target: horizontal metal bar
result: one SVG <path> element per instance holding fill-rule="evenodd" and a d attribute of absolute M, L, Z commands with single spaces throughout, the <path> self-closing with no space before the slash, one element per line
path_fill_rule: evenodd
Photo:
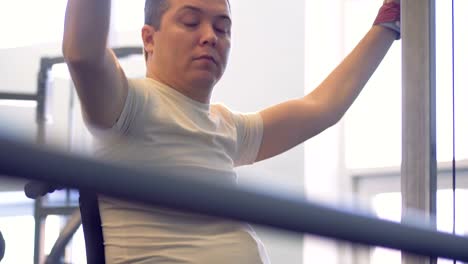
<path fill-rule="evenodd" d="M 114 52 L 117 58 L 123 58 L 128 56 L 133 55 L 143 54 L 143 48 L 134 46 L 136 47 L 130 46 L 132 47 L 120 47 L 111 49 L 114 51 Z M 53 65 L 58 64 L 66 62 L 65 61 L 64 57 L 60 56 L 56 56 L 58 57 L 42 57 L 41 60 L 41 71 L 46 71 L 50 69 Z"/>
<path fill-rule="evenodd" d="M 366 213 L 328 206 L 305 200 L 298 196 L 269 193 L 228 184 L 208 181 L 207 177 L 196 179 L 204 173 L 190 169 L 186 174 L 176 174 L 172 171 L 154 172 L 132 169 L 121 166 L 107 164 L 82 157 L 74 157 L 70 154 L 53 151 L 14 141 L 0 137 L 0 173 L 17 177 L 49 182 L 74 188 L 91 190 L 108 195 L 174 209 L 200 213 L 279 228 L 295 232 L 313 234 L 356 243 L 386 247 L 422 255 L 468 261 L 468 238 L 435 231 L 425 227 L 423 223 L 414 224 L 408 223 L 401 224 L 380 219 Z"/>
<path fill-rule="evenodd" d="M 142 55 L 143 53 L 143 48 L 141 47 L 122 47 L 120 48 L 114 48 L 113 50 L 117 58 L 121 58 L 126 57 L 132 55 Z"/>
<path fill-rule="evenodd" d="M 0 93 L 0 100 L 14 100 L 33 101 L 37 101 L 37 97 L 38 98 L 36 94 L 32 94 L 14 93 Z"/>
<path fill-rule="evenodd" d="M 63 206 L 59 207 L 55 206 L 54 207 L 50 206 L 52 207 L 44 207 L 40 209 L 40 212 L 39 212 L 42 217 L 45 217 L 49 215 L 70 215 L 74 213 L 77 209 L 79 207 L 75 206 L 74 207 L 68 206 Z"/>

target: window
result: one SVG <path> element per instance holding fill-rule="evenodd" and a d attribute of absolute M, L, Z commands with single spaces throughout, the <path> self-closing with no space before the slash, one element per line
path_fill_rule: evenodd
<path fill-rule="evenodd" d="M 32 263 L 34 250 L 34 217 L 31 215 L 17 215 L 15 216 L 0 217 L 0 227 L 6 243 L 5 254 L 2 264 L 28 263 Z"/>
<path fill-rule="evenodd" d="M 365 89 L 344 118 L 344 138 L 345 170 L 356 187 L 357 195 L 371 202 L 379 217 L 399 222 L 401 215 L 401 199 L 399 191 L 399 170 L 401 159 L 401 42 L 397 42 L 393 46 L 376 72 L 369 81 Z M 452 159 L 452 69 L 455 73 L 455 113 L 456 157 L 459 162 L 458 185 L 457 196 L 457 234 L 467 234 L 466 215 L 459 203 L 466 201 L 467 184 L 468 136 L 468 126 L 467 120 L 468 106 L 464 101 L 468 96 L 468 90 L 464 88 L 468 85 L 468 77 L 462 71 L 467 68 L 468 52 L 463 47 L 468 46 L 468 38 L 462 27 L 468 23 L 468 18 L 464 15 L 468 10 L 468 1 L 455 0 L 455 70 L 452 66 L 452 18 L 451 1 L 436 1 L 436 37 L 437 134 L 437 152 L 439 164 L 439 189 L 437 195 L 437 214 L 438 230 L 451 232 L 452 209 L 451 190 L 447 188 L 452 184 L 448 172 L 451 169 L 444 164 Z M 344 0 L 344 45 L 346 54 L 353 48 L 364 34 L 373 13 L 380 5 L 382 1 L 366 0 Z M 400 252 L 381 248 L 374 248 L 368 261 L 357 258 L 356 263 L 401 263 Z M 447 260 L 439 260 L 439 263 L 453 263 Z"/>
<path fill-rule="evenodd" d="M 34 218 L 32 214 L 33 208 L 33 201 L 25 197 L 24 192 L 17 192 L 0 192 L 0 229 L 4 237 L 6 244 L 5 256 L 1 263 L 3 264 L 32 263 L 34 250 Z"/>
<path fill-rule="evenodd" d="M 112 17 L 113 25 L 113 29 L 118 32 L 123 32 L 130 31 L 138 33 L 140 32 L 140 30 L 144 23 L 144 8 L 145 0 L 134 0 L 130 1 L 126 0 L 116 0 L 112 2 L 113 6 L 113 19 Z"/>
<path fill-rule="evenodd" d="M 372 205 L 379 218 L 381 218 L 398 222 L 401 218 L 401 194 L 397 192 L 391 193 L 382 193 L 375 195 L 372 199 Z M 440 231 L 451 233 L 453 228 L 452 221 L 453 217 L 452 210 L 453 206 L 452 197 L 452 190 L 445 189 L 437 191 L 437 229 Z M 464 235 L 468 234 L 468 213 L 461 203 L 468 200 L 468 189 L 457 189 L 456 194 L 456 233 L 460 235 Z M 370 264 L 396 264 L 401 263 L 401 256 L 400 251 L 381 248 L 375 248 L 371 255 Z M 450 260 L 439 259 L 437 263 L 444 264 L 449 264 L 454 262 Z"/>
<path fill-rule="evenodd" d="M 401 42 L 396 42 L 362 93 L 345 117 L 345 155 L 346 165 L 348 169 L 394 167 L 400 166 L 401 156 L 401 66 Z M 437 69 L 437 149 L 439 161 L 450 161 L 452 156 L 452 103 L 451 98 L 452 94 L 451 25 L 451 1 L 436 1 Z M 464 49 L 468 43 L 468 37 L 464 32 L 463 25 L 468 24 L 468 19 L 463 15 L 468 9 L 468 1 L 459 0 L 454 2 L 458 11 L 455 15 L 456 21 L 455 33 L 456 37 L 455 48 L 457 58 L 455 68 L 456 100 L 456 140 L 458 146 L 468 146 L 468 124 L 465 120 L 468 112 L 468 104 L 462 102 L 463 99 L 468 97 L 468 89 L 463 89 L 468 83 L 468 77 L 461 72 L 467 67 L 468 52 Z M 345 46 L 348 53 L 365 33 L 363 29 L 367 29 L 368 22 L 372 19 L 369 15 L 380 6 L 381 1 L 364 0 L 359 1 L 345 0 Z M 468 159 L 468 147 L 458 147 L 456 155 L 459 160 Z"/>
<path fill-rule="evenodd" d="M 67 246 L 65 253 L 65 263 L 86 263 L 86 255 L 83 231 L 81 226 L 75 233 L 72 239 Z M 46 218 L 45 231 L 44 251 L 47 256 L 52 249 L 61 231 L 67 220 L 66 217 L 61 216 L 57 215 L 51 215 Z"/>
<path fill-rule="evenodd" d="M 345 143 L 345 162 L 347 168 L 361 168 L 399 166 L 401 158 L 401 64 L 401 41 L 394 43 L 384 60 L 369 81 L 359 97 L 344 117 Z M 364 35 L 373 21 L 382 1 L 368 0 L 359 1 L 345 0 L 344 5 L 344 44 L 346 54 L 350 52 Z"/>
<path fill-rule="evenodd" d="M 35 120 L 35 116 L 36 104 L 29 101 L 0 100 L 0 119 L 2 123 L 2 133 L 9 133 L 10 136 L 15 136 L 15 138 L 34 142 L 36 138 L 36 134 L 37 128 Z"/>

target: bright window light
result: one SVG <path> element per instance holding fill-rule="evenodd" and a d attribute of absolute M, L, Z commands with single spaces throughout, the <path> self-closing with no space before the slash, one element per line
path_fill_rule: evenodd
<path fill-rule="evenodd" d="M 113 19 L 112 17 L 113 25 L 113 29 L 118 32 L 131 31 L 140 32 L 141 27 L 144 25 L 144 8 L 145 0 L 134 0 L 130 1 L 126 0 L 114 0 L 113 3 Z"/>
<path fill-rule="evenodd" d="M 59 42 L 62 40 L 65 9 L 67 1 L 61 0 L 45 0 L 41 1 L 23 0 L 18 0 L 14 1 L 0 1 L 0 32 L 2 32 L 2 40 L 0 43 L 0 49 L 13 48 L 33 45 L 45 43 L 52 43 Z"/>
<path fill-rule="evenodd" d="M 24 100 L 1 100 L 0 98 L 0 106 L 8 106 L 19 107 L 34 108 L 37 106 L 37 102 L 36 101 Z"/>
<path fill-rule="evenodd" d="M 357 100 L 345 116 L 345 161 L 347 169 L 383 168 L 388 167 L 400 167 L 401 161 L 401 41 L 395 43 Z M 436 56 L 437 116 L 437 149 L 438 161 L 452 161 L 452 51 L 451 22 L 452 14 L 450 1 L 436 1 L 436 40 L 437 52 Z M 455 0 L 455 63 L 456 129 L 456 160 L 468 160 L 468 140 L 468 124 L 467 120 L 468 106 L 464 101 L 468 96 L 468 77 L 464 72 L 468 66 L 468 50 L 463 47 L 468 46 L 468 38 L 464 25 L 468 25 L 468 16 L 464 15 L 468 10 L 468 0 Z M 382 1 L 367 0 L 357 1 L 345 0 L 345 35 L 344 40 L 347 53 L 356 45 L 357 41 L 364 35 L 368 22 L 372 20 L 371 16 Z"/>
<path fill-rule="evenodd" d="M 373 207 L 378 217 L 389 220 L 399 222 L 401 218 L 401 197 L 400 193 L 382 193 L 375 196 L 372 200 Z M 437 190 L 437 230 L 452 233 L 453 224 L 453 216 L 452 211 L 453 205 L 452 194 L 452 190 Z M 456 233 L 459 235 L 468 235 L 468 213 L 462 203 L 468 199 L 468 189 L 457 189 L 456 192 Z M 370 264 L 397 264 L 401 263 L 401 255 L 400 251 L 377 247 L 372 252 Z M 453 261 L 444 259 L 439 259 L 438 264 L 446 264 L 453 263 Z"/>
<path fill-rule="evenodd" d="M 6 243 L 5 254 L 4 259 L 0 262 L 3 264 L 32 263 L 33 263 L 34 245 L 34 217 L 30 215 L 17 215 L 19 216 L 0 217 L 0 227 Z"/>

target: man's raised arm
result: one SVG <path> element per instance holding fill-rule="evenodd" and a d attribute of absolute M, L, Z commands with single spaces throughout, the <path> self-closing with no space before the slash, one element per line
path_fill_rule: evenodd
<path fill-rule="evenodd" d="M 63 41 L 63 54 L 79 97 L 84 115 L 86 119 L 90 124 L 103 128 L 108 128 L 112 126 L 119 116 L 123 108 L 127 94 L 128 86 L 127 80 L 124 73 L 119 64 L 117 59 L 111 50 L 107 48 L 107 41 L 109 30 L 110 20 L 111 0 L 69 0 L 66 11 Z"/>
<path fill-rule="evenodd" d="M 386 0 L 384 5 L 381 9 L 374 25 L 354 49 L 317 88 L 302 98 L 288 101 L 268 108 L 260 112 L 264 125 L 263 140 L 257 157 L 257 161 L 269 158 L 284 152 L 318 134 L 339 121 L 357 97 L 386 54 L 392 44 L 399 36 L 397 24 L 400 11 L 399 0 Z M 379 22 L 387 19 L 395 22 L 394 26 L 389 27 L 390 23 L 383 25 Z"/>

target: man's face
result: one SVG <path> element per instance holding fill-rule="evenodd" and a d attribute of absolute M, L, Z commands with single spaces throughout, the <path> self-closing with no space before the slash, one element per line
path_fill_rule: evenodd
<path fill-rule="evenodd" d="M 230 46 L 231 19 L 229 7 L 226 0 L 170 0 L 170 7 L 162 16 L 160 29 L 155 32 L 153 36 L 154 43 L 153 54 L 150 58 L 156 77 L 162 81 L 176 88 L 184 90 L 191 89 L 211 89 L 222 76 L 226 67 Z"/>

